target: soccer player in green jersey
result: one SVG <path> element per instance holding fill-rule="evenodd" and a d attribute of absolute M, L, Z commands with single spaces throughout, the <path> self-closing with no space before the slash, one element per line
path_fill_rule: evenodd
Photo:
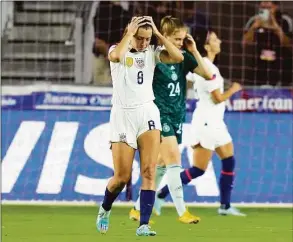
<path fill-rule="evenodd" d="M 212 81 L 208 81 L 194 73 L 189 73 L 186 78 L 193 82 L 197 95 L 198 102 L 195 110 L 192 116 L 190 135 L 190 144 L 193 149 L 193 166 L 181 172 L 181 178 L 183 185 L 186 185 L 195 179 L 203 175 L 207 169 L 214 152 L 218 155 L 221 160 L 222 166 L 219 182 L 221 207 L 217 210 L 220 215 L 247 216 L 231 205 L 231 195 L 233 187 L 235 172 L 234 173 L 236 163 L 234 155 L 234 148 L 233 141 L 224 121 L 225 109 L 225 101 L 242 89 L 241 85 L 234 81 L 231 86 L 224 92 L 224 80 L 217 66 L 213 63 L 216 57 L 221 51 L 221 41 L 214 31 L 201 30 L 197 32 L 195 37 L 197 42 L 198 49 L 202 55 L 204 60 L 211 70 L 216 74 L 216 78 Z M 164 186 L 158 193 L 158 197 L 165 198 L 169 193 L 168 186 Z"/>
<path fill-rule="evenodd" d="M 181 157 L 179 149 L 179 145 L 182 139 L 182 125 L 185 119 L 186 83 L 186 75 L 190 72 L 194 72 L 208 80 L 212 79 L 213 75 L 209 70 L 198 51 L 196 47 L 196 44 L 191 35 L 187 34 L 187 30 L 184 24 L 179 19 L 167 16 L 161 20 L 161 33 L 180 50 L 181 48 L 184 59 L 181 63 L 173 64 L 164 63 L 160 62 L 156 65 L 153 82 L 153 89 L 155 97 L 155 103 L 158 107 L 160 111 L 162 128 L 162 139 L 156 175 L 156 186 L 158 187 L 166 171 L 168 186 L 179 217 L 179 221 L 186 224 L 194 224 L 199 222 L 200 218 L 189 213 L 186 208 L 183 197 L 182 183 L 180 178 L 181 166 Z M 134 208 L 130 211 L 130 219 L 139 220 L 139 198 Z M 155 212 L 159 215 L 161 211 L 154 206 Z M 155 204 L 161 202 L 158 196 Z M 164 46 L 157 47 L 164 49 Z M 157 208 L 160 208 L 159 203 Z"/>

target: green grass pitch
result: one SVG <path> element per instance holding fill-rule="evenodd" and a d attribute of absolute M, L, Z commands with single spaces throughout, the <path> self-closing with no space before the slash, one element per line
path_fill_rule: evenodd
<path fill-rule="evenodd" d="M 129 208 L 121 207 L 114 207 L 112 211 L 110 223 L 110 229 L 106 235 L 101 235 L 96 231 L 95 224 L 97 209 L 96 207 L 84 207 L 78 206 L 74 207 L 56 206 L 24 206 L 2 205 L 2 242 L 99 242 L 103 241 L 112 242 L 132 242 L 143 241 L 166 242 L 170 241 L 181 242 L 292 242 L 292 209 L 260 208 L 244 208 L 241 210 L 249 215 L 246 217 L 225 217 L 216 215 L 216 208 L 190 208 L 190 211 L 201 217 L 201 222 L 196 225 L 187 225 L 178 223 L 175 208 L 164 208 L 162 216 L 158 217 L 154 216 L 152 218 L 156 223 L 151 227 L 157 231 L 157 237 L 138 237 L 134 234 L 138 223 L 129 220 L 128 217 Z"/>

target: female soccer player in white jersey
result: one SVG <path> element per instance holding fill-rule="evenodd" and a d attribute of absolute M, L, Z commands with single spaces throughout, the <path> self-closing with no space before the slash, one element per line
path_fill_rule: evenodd
<path fill-rule="evenodd" d="M 187 184 L 192 180 L 204 174 L 212 157 L 214 150 L 222 161 L 222 169 L 220 179 L 220 201 L 221 205 L 218 211 L 219 214 L 226 215 L 245 216 L 239 210 L 231 206 L 230 202 L 231 198 L 231 193 L 233 185 L 235 161 L 232 139 L 224 122 L 225 102 L 228 99 L 235 93 L 242 89 L 241 85 L 235 82 L 232 85 L 227 91 L 224 91 L 224 80 L 218 69 L 213 63 L 217 54 L 221 51 L 221 41 L 214 32 L 209 32 L 205 30 L 200 30 L 195 38 L 198 49 L 204 57 L 204 60 L 211 70 L 216 74 L 216 78 L 212 81 L 208 81 L 201 77 L 193 73 L 188 74 L 187 79 L 193 81 L 197 93 L 198 99 L 197 107 L 193 114 L 192 123 L 192 133 L 191 131 L 192 146 L 194 150 L 193 157 L 193 167 L 181 172 L 181 179 L 183 184 Z M 170 191 L 166 185 L 159 192 L 164 199 Z"/>
<path fill-rule="evenodd" d="M 191 36 L 187 34 L 187 29 L 183 22 L 178 19 L 171 16 L 166 16 L 161 21 L 161 33 L 175 45 L 179 49 L 183 48 L 182 52 L 184 57 L 182 62 L 175 64 L 157 63 L 155 71 L 153 85 L 155 97 L 155 103 L 158 107 L 161 115 L 162 133 L 162 141 L 160 149 L 159 162 L 156 174 L 156 185 L 158 186 L 166 170 L 168 186 L 179 217 L 179 221 L 186 224 L 194 224 L 198 223 L 200 219 L 187 211 L 183 196 L 182 183 L 180 178 L 181 166 L 181 157 L 179 149 L 179 145 L 182 139 L 182 126 L 185 119 L 186 109 L 186 88 L 187 84 L 186 77 L 187 73 L 191 71 L 199 74 L 207 78 L 212 78 L 212 73 L 210 73 L 206 64 L 196 48 L 196 44 Z M 129 216 L 131 220 L 139 220 L 139 203 L 140 199 L 138 199 L 135 207 L 131 210 Z M 154 207 L 155 212 L 159 214 L 160 212 L 157 208 L 157 202 L 161 201 L 157 198 Z"/>
<path fill-rule="evenodd" d="M 156 27 L 151 17 L 145 16 L 143 17 L 134 17 L 128 26 L 125 34 L 121 41 L 116 46 L 112 46 L 109 51 L 109 56 L 111 72 L 113 83 L 113 91 L 112 108 L 110 118 L 111 139 L 114 168 L 114 175 L 109 182 L 106 189 L 104 199 L 99 211 L 96 223 L 98 230 L 102 233 L 106 233 L 109 226 L 109 217 L 111 210 L 112 204 L 129 180 L 131 175 L 133 162 L 136 148 L 140 154 L 142 183 L 141 188 L 141 209 L 140 225 L 135 233 L 139 236 L 153 236 L 157 233 L 151 230 L 148 225 L 155 198 L 155 173 L 160 144 L 160 133 L 161 127 L 159 110 L 153 101 L 154 97 L 152 85 L 155 66 L 157 60 L 166 63 L 180 63 L 184 58 L 180 50 L 164 37 L 160 33 Z M 150 44 L 152 34 L 156 35 L 166 48 L 164 51 L 156 52 Z"/>

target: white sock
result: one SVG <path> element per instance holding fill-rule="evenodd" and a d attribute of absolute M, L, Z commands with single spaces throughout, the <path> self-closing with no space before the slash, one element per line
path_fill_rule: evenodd
<path fill-rule="evenodd" d="M 181 180 L 180 175 L 181 171 L 181 167 L 178 165 L 170 165 L 168 166 L 167 167 L 167 182 L 170 193 L 171 196 L 175 205 L 177 212 L 179 216 L 182 216 L 186 210 L 183 194 L 183 189 Z"/>
<path fill-rule="evenodd" d="M 166 168 L 161 166 L 157 166 L 156 169 L 156 175 L 155 180 L 156 190 L 157 190 L 161 182 L 163 177 L 166 172 Z M 140 193 L 139 191 L 139 196 L 136 202 L 135 203 L 135 210 L 141 211 L 140 210 Z"/>
<path fill-rule="evenodd" d="M 156 171 L 156 175 L 155 180 L 156 190 L 157 190 L 166 172 L 166 168 L 161 166 L 158 166 L 157 164 Z"/>

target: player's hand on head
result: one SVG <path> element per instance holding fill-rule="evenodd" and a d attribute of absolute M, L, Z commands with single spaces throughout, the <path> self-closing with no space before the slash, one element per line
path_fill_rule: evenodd
<path fill-rule="evenodd" d="M 158 33 L 159 35 L 160 33 L 155 24 L 152 17 L 150 16 L 144 16 L 151 26 L 153 30 L 153 32 L 157 37 Z"/>
<path fill-rule="evenodd" d="M 187 34 L 185 40 L 185 45 L 186 49 L 190 52 L 194 52 L 197 51 L 196 43 L 192 36 L 189 34 Z"/>
<path fill-rule="evenodd" d="M 139 27 L 140 27 L 146 24 L 147 23 L 148 23 L 147 19 L 144 17 L 133 17 L 130 23 L 128 24 L 127 29 L 127 33 L 131 33 L 129 34 L 135 35 Z"/>
<path fill-rule="evenodd" d="M 235 82 L 233 82 L 231 88 L 233 88 L 233 91 L 236 92 L 241 91 L 243 89 L 241 85 L 239 83 Z"/>

